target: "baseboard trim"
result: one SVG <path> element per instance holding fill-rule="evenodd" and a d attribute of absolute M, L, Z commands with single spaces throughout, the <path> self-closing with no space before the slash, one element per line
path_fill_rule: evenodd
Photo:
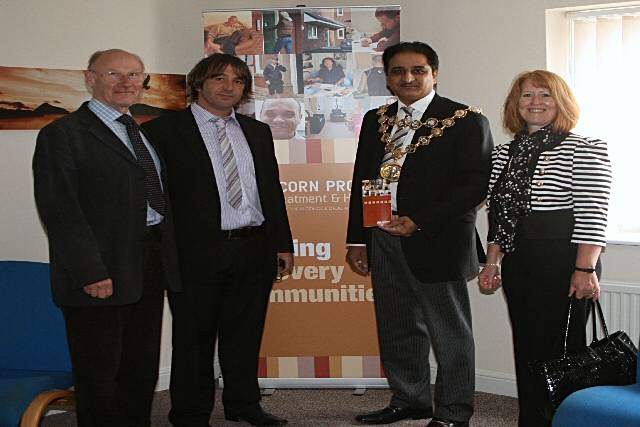
<path fill-rule="evenodd" d="M 498 372 L 476 369 L 476 385 L 475 387 L 476 391 L 505 396 L 517 397 L 517 388 L 515 378 L 514 376 Z M 436 374 L 432 367 L 432 378 Z"/>
<path fill-rule="evenodd" d="M 264 389 L 269 388 L 373 388 L 387 388 L 388 384 L 386 378 L 259 378 L 259 386 Z M 517 392 L 515 377 L 498 372 L 483 370 L 476 370 L 476 391 L 506 396 L 517 397 Z M 168 389 L 170 376 L 170 368 L 165 368 L 160 370 L 156 391 L 160 391 Z M 437 368 L 432 366 L 432 378 L 435 379 Z M 220 385 L 224 386 L 224 381 L 220 377 Z"/>

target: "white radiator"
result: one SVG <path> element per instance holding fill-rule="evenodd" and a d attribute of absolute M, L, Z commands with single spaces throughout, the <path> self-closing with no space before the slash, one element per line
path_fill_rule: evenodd
<path fill-rule="evenodd" d="M 636 285 L 621 283 L 601 283 L 601 294 L 600 301 L 606 321 L 609 332 L 614 332 L 620 330 L 624 330 L 638 347 L 640 336 L 640 286 Z M 591 325 L 589 324 L 587 330 L 587 342 L 591 342 Z M 603 336 L 599 328 L 598 329 L 599 338 Z"/>

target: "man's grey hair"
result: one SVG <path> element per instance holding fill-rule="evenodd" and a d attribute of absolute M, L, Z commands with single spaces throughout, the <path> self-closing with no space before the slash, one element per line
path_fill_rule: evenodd
<path fill-rule="evenodd" d="M 115 48 L 113 49 L 109 49 L 95 52 L 89 57 L 87 69 L 92 71 L 95 64 L 99 58 L 106 54 L 119 52 L 131 55 L 136 58 L 141 65 L 144 71 L 144 63 L 140 57 L 136 54 L 120 49 Z"/>

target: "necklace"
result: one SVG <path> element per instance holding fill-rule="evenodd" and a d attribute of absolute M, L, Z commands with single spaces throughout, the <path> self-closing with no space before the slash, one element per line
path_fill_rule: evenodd
<path fill-rule="evenodd" d="M 380 176 L 385 179 L 391 182 L 397 182 L 400 176 L 402 165 L 396 162 L 400 159 L 408 154 L 412 154 L 421 146 L 428 146 L 433 138 L 439 137 L 443 135 L 446 128 L 454 126 L 457 120 L 466 117 L 468 112 L 481 113 L 481 108 L 470 106 L 464 109 L 456 110 L 452 116 L 442 119 L 432 118 L 428 118 L 424 121 L 418 120 L 412 120 L 408 117 L 400 119 L 396 116 L 391 117 L 386 115 L 389 105 L 385 104 L 380 106 L 376 113 L 379 117 L 378 122 L 380 126 L 378 131 L 381 135 L 381 141 L 385 146 L 385 153 L 392 153 L 393 160 L 385 162 L 380 168 Z M 431 132 L 427 135 L 420 136 L 416 142 L 409 144 L 406 148 L 396 147 L 392 140 L 392 136 L 389 131 L 395 126 L 398 126 L 397 132 L 406 127 L 416 130 L 422 127 L 427 127 L 431 128 Z"/>

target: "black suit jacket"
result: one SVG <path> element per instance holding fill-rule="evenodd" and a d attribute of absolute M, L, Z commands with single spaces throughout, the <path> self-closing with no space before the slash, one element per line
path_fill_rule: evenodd
<path fill-rule="evenodd" d="M 55 303 L 62 306 L 119 305 L 134 303 L 141 297 L 143 288 L 143 240 L 146 227 L 146 204 L 143 168 L 138 166 L 133 155 L 111 130 L 84 103 L 77 111 L 51 123 L 39 131 L 33 161 L 35 198 L 40 216 L 48 234 L 53 295 Z M 162 254 L 163 268 L 168 286 L 175 291 L 181 289 L 170 209 L 162 223 Z M 106 299 L 93 298 L 83 292 L 83 286 L 108 278 L 113 280 L 114 294 Z"/>
<path fill-rule="evenodd" d="M 144 124 L 144 128 L 151 136 L 159 151 L 167 161 L 168 177 L 174 215 L 180 265 L 183 281 L 191 283 L 210 283 L 220 269 L 230 263 L 225 257 L 230 255 L 219 248 L 224 235 L 221 229 L 221 207 L 213 167 L 202 137 L 190 109 L 166 115 Z M 265 124 L 246 116 L 236 113 L 236 117 L 247 139 L 253 158 L 257 185 L 262 211 L 265 218 L 264 224 L 270 246 L 265 257 L 271 260 L 273 278 L 277 272 L 277 252 L 293 252 L 291 235 L 270 128 Z"/>
<path fill-rule="evenodd" d="M 443 136 L 433 138 L 430 145 L 421 147 L 405 158 L 397 190 L 397 207 L 399 216 L 408 216 L 420 227 L 410 238 L 402 238 L 403 254 L 414 275 L 423 282 L 436 282 L 464 279 L 476 274 L 478 270 L 475 225 L 477 206 L 485 199 L 490 169 L 491 154 L 493 143 L 487 119 L 480 114 L 469 112 L 466 117 L 457 120 L 454 126 L 445 130 Z M 365 116 L 360 136 L 353 175 L 347 243 L 366 243 L 369 247 L 370 230 L 362 227 L 362 200 L 361 181 L 378 177 L 380 164 L 384 154 L 384 146 L 380 140 L 378 117 L 375 110 L 371 110 Z M 456 110 L 467 107 L 436 94 L 422 118 L 432 117 L 441 119 L 452 116 Z M 430 128 L 422 127 L 414 133 L 413 141 L 430 132 Z M 387 115 L 395 116 L 399 104 L 395 103 L 387 110 Z"/>

